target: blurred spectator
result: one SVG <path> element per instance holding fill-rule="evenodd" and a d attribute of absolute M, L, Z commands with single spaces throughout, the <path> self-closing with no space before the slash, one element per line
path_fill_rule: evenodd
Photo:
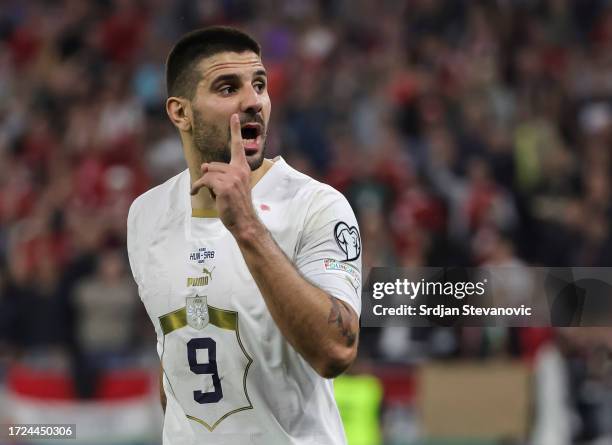
<path fill-rule="evenodd" d="M 133 281 L 125 269 L 125 260 L 119 252 L 114 250 L 108 250 L 100 254 L 98 265 L 95 274 L 91 277 L 80 282 L 73 292 L 73 301 L 76 324 L 76 336 L 79 348 L 86 356 L 110 366 L 113 360 L 129 355 L 130 348 L 134 345 L 136 326 L 134 322 L 139 304 L 136 294 L 136 289 Z"/>
<path fill-rule="evenodd" d="M 140 354 L 137 341 L 142 321 L 140 314 L 141 310 L 133 281 L 127 273 L 124 255 L 115 249 L 107 249 L 100 253 L 93 274 L 76 282 L 72 294 L 71 309 L 73 323 L 72 366 L 78 396 L 89 398 L 94 395 L 99 381 L 99 376 L 112 369 L 129 367 L 139 362 Z"/>
<path fill-rule="evenodd" d="M 28 269 L 26 254 L 13 255 L 11 265 L 11 275 L 6 290 L 7 299 L 6 304 L 8 314 L 12 314 L 12 319 L 7 320 L 7 333 L 23 353 L 26 360 L 42 360 L 41 366 L 45 366 L 46 360 L 57 353 L 66 355 L 70 337 L 70 328 L 68 322 L 69 304 L 61 286 L 61 280 L 60 271 L 50 251 L 41 248 L 36 252 L 38 261 Z"/>

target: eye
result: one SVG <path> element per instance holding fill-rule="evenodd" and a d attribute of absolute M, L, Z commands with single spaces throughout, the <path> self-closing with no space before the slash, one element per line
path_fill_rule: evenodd
<path fill-rule="evenodd" d="M 221 87 L 218 90 L 221 95 L 226 96 L 231 94 L 235 92 L 236 90 L 236 88 L 230 85 L 225 85 Z"/>
<path fill-rule="evenodd" d="M 266 83 L 263 81 L 255 81 L 253 85 L 254 89 L 259 93 L 261 93 L 265 91 L 266 87 Z"/>

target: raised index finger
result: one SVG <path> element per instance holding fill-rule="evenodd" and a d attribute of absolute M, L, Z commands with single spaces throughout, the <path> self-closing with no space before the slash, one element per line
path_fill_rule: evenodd
<path fill-rule="evenodd" d="M 231 142 L 231 157 L 230 164 L 244 164 L 247 162 L 244 148 L 243 141 L 241 134 L 240 121 L 238 114 L 232 114 L 230 120 Z"/>

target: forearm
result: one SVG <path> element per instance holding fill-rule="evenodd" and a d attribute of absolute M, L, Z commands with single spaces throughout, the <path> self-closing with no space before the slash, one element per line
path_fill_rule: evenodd
<path fill-rule="evenodd" d="M 250 226 L 248 232 L 236 237 L 239 246 L 246 263 L 263 296 L 269 311 L 283 335 L 314 369 L 324 377 L 334 377 L 344 371 L 354 360 L 357 349 L 359 324 L 356 314 L 348 305 L 326 293 L 303 278 L 275 242 L 265 227 L 261 223 Z"/>

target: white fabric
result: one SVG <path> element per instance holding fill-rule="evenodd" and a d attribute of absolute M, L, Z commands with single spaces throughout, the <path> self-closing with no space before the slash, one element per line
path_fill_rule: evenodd
<path fill-rule="evenodd" d="M 232 236 L 217 218 L 191 218 L 190 176 L 187 170 L 134 200 L 128 218 L 128 254 L 140 296 L 156 329 L 159 353 L 165 371 L 164 386 L 168 401 L 164 427 L 163 445 L 220 444 L 346 444 L 346 439 L 334 399 L 332 381 L 321 378 L 284 338 L 273 320 Z M 304 277 L 337 298 L 347 302 L 359 315 L 361 306 L 361 268 L 360 241 L 355 216 L 346 199 L 336 190 L 294 170 L 281 158 L 276 158 L 275 163 L 252 190 L 253 207 L 280 247 Z M 187 297 L 206 296 L 209 307 L 238 312 L 238 333 L 209 324 L 200 331 L 187 325 L 164 336 L 159 317 L 185 307 Z M 197 338 L 210 338 L 215 343 L 217 371 L 224 398 L 215 403 L 197 403 L 193 391 L 215 392 L 212 374 L 195 374 L 188 363 L 188 341 Z M 209 364 L 211 348 L 197 349 L 197 364 Z M 187 286 L 189 278 L 202 277 L 204 269 L 210 273 L 208 281 L 200 279 L 197 286 Z M 217 422 L 212 431 L 187 416 L 202 420 L 210 426 Z M 194 255 L 214 251 L 214 258 Z M 249 407 L 249 399 L 253 407 L 222 416 L 235 409 Z"/>

